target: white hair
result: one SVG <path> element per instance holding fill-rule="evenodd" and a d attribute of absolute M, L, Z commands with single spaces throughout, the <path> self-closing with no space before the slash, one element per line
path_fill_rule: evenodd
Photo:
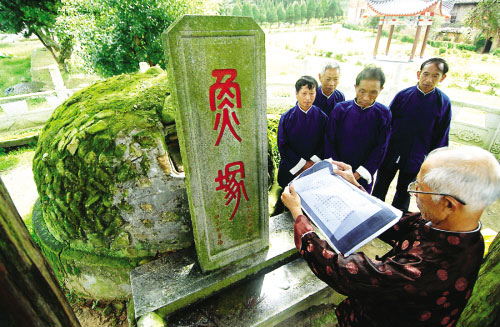
<path fill-rule="evenodd" d="M 319 73 L 323 76 L 328 69 L 338 69 L 338 70 L 340 74 L 340 67 L 337 61 L 332 60 L 324 65 Z"/>
<path fill-rule="evenodd" d="M 476 211 L 483 210 L 500 197 L 500 165 L 496 159 L 490 152 L 475 146 L 461 146 L 452 148 L 446 147 L 437 149 L 431 152 L 425 161 L 434 160 L 438 162 L 423 175 L 423 182 L 429 186 L 435 192 L 444 193 L 452 195 L 467 203 L 466 208 L 470 211 Z M 438 202 L 441 196 L 433 196 L 433 201 Z"/>

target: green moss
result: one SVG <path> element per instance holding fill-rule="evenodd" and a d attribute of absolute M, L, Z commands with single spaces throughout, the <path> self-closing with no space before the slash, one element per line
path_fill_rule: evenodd
<path fill-rule="evenodd" d="M 148 175 L 150 167 L 150 160 L 146 154 L 148 148 L 163 144 L 155 139 L 162 137 L 162 124 L 158 113 L 162 110 L 165 98 L 169 93 L 167 75 L 160 69 L 151 69 L 145 74 L 141 73 L 117 76 L 97 83 L 76 93 L 56 109 L 42 131 L 33 161 L 34 176 L 41 199 L 42 206 L 49 229 L 58 240 L 67 239 L 82 247 L 96 248 L 102 253 L 106 252 L 115 241 L 121 232 L 118 227 L 124 224 L 119 211 L 133 212 L 133 207 L 123 202 L 119 205 L 113 204 L 114 195 L 120 196 L 122 191 L 115 185 Z"/>

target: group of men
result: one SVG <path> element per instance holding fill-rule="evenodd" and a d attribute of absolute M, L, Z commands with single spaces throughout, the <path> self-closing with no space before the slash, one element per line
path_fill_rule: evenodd
<path fill-rule="evenodd" d="M 297 105 L 282 115 L 279 126 L 278 145 L 281 155 L 279 185 L 286 186 L 281 199 L 294 218 L 294 240 L 298 250 L 316 276 L 347 297 L 335 310 L 339 325 L 343 327 L 431 326 L 455 326 L 472 292 L 483 257 L 484 246 L 479 219 L 485 208 L 500 197 L 500 164 L 492 154 L 478 147 L 447 147 L 451 116 L 450 99 L 435 86 L 446 77 L 448 66 L 442 58 L 433 58 L 424 62 L 417 73 L 418 85 L 399 91 L 388 108 L 375 101 L 385 82 L 385 76 L 378 67 L 366 67 L 356 78 L 356 98 L 345 102 L 343 94 L 336 89 L 340 72 L 338 65 L 327 65 L 320 73 L 321 87 L 309 76 L 302 77 L 296 82 Z M 323 158 L 331 158 L 335 173 L 362 190 L 370 192 L 375 171 L 377 175 L 372 194 L 384 200 L 388 187 L 398 170 L 399 174 L 393 205 L 403 210 L 404 214 L 398 223 L 378 237 L 393 247 L 384 255 L 373 259 L 360 252 L 345 256 L 335 253 L 325 241 L 319 238 L 309 220 L 302 212 L 300 198 L 289 183 L 299 173 Z M 407 213 L 411 193 L 415 195 L 419 213 Z"/>
<path fill-rule="evenodd" d="M 364 68 L 357 76 L 355 86 L 356 97 L 352 100 L 346 101 L 343 93 L 336 89 L 340 78 L 340 66 L 335 62 L 329 63 L 323 67 L 319 75 L 320 87 L 311 76 L 303 76 L 295 83 L 297 104 L 281 116 L 278 132 L 278 146 L 281 156 L 278 178 L 279 183 L 283 188 L 297 175 L 319 160 L 329 158 L 351 165 L 357 180 L 367 192 L 371 192 L 375 174 L 378 170 L 376 182 L 372 194 L 384 201 L 390 184 L 399 169 L 399 174 L 396 192 L 392 205 L 406 211 L 409 205 L 410 197 L 406 190 L 408 186 L 415 178 L 426 155 L 434 149 L 448 145 L 448 137 L 451 118 L 451 106 L 449 98 L 435 86 L 446 78 L 448 66 L 443 58 L 432 58 L 423 62 L 417 74 L 418 81 L 417 85 L 404 89 L 397 94 L 388 108 L 376 100 L 384 86 L 385 76 L 381 68 L 370 66 Z"/>

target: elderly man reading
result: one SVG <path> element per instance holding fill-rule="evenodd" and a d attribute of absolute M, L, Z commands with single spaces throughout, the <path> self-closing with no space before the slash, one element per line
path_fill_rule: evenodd
<path fill-rule="evenodd" d="M 439 148 L 430 153 L 420 169 L 415 182 L 409 185 L 408 192 L 415 195 L 420 213 L 404 215 L 398 223 L 379 237 L 394 247 L 382 257 L 369 258 L 362 253 L 357 253 L 344 257 L 333 252 L 327 243 L 317 236 L 308 220 L 302 213 L 300 199 L 292 188 L 286 189 L 282 196 L 283 203 L 289 208 L 295 220 L 294 229 L 296 247 L 315 274 L 338 292 L 349 296 L 335 309 L 340 326 L 454 326 L 470 297 L 482 259 L 484 244 L 480 231 L 481 226 L 479 218 L 486 207 L 500 197 L 500 165 L 491 153 L 476 147 Z M 355 185 L 359 186 L 349 165 L 335 161 L 339 169 L 334 171 Z"/>

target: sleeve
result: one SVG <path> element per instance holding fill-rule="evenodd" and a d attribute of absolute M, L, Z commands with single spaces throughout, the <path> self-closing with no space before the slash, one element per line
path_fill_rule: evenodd
<path fill-rule="evenodd" d="M 324 158 L 331 158 L 337 161 L 340 159 L 335 149 L 336 126 L 338 122 L 341 117 L 341 113 L 342 111 L 341 107 L 338 103 L 331 112 L 328 118 L 326 126 L 324 142 Z"/>
<path fill-rule="evenodd" d="M 430 147 L 431 151 L 437 148 L 442 147 L 448 146 L 449 140 L 449 133 L 452 113 L 451 108 L 451 104 L 449 99 L 443 99 L 443 114 L 437 124 L 433 131 Z"/>
<path fill-rule="evenodd" d="M 388 144 L 390 135 L 391 127 L 391 112 L 387 110 L 385 116 L 380 120 L 378 128 L 378 134 L 375 147 L 373 149 L 365 162 L 359 165 L 368 171 L 372 177 L 375 173 L 384 159 Z"/>
<path fill-rule="evenodd" d="M 302 158 L 294 152 L 290 145 L 287 135 L 289 126 L 287 126 L 287 120 L 288 116 L 286 112 L 285 114 L 281 116 L 278 127 L 278 136 L 277 140 L 278 144 L 278 149 L 285 168 L 286 170 L 290 170 L 290 173 L 293 175 L 297 172 L 306 164 L 306 160 Z"/>
<path fill-rule="evenodd" d="M 379 296 L 405 296 L 404 292 L 408 289 L 407 285 L 419 279 L 423 269 L 422 259 L 415 255 L 405 255 L 402 261 L 394 257 L 389 257 L 382 260 L 373 260 L 369 258 L 362 252 L 352 254 L 346 257 L 335 253 L 325 241 L 319 238 L 315 232 L 307 232 L 301 237 L 300 254 L 304 258 L 315 275 L 341 294 L 361 296 L 366 294 L 372 297 Z"/>

